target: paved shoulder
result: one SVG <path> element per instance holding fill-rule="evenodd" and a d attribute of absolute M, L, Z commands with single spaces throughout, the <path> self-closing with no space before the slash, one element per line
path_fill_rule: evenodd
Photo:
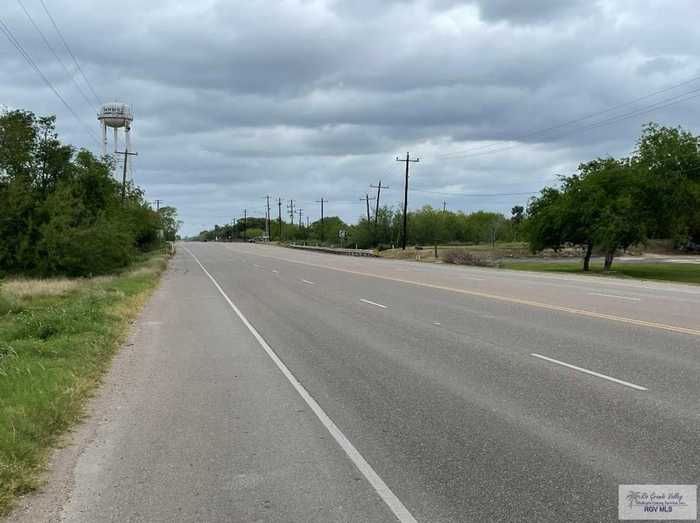
<path fill-rule="evenodd" d="M 74 443 L 57 453 L 55 466 L 45 492 L 34 497 L 17 519 L 26 521 L 394 521 L 393 515 L 253 337 L 192 258 L 183 252 L 176 257 L 162 285 L 147 306 L 127 347 L 119 354 L 102 391 L 91 407 L 92 417 L 77 432 Z"/>

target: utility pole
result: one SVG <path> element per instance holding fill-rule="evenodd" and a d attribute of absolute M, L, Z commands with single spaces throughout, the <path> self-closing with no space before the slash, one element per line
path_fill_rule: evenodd
<path fill-rule="evenodd" d="M 301 216 L 303 213 L 304 209 L 299 208 L 298 210 L 297 208 L 297 213 L 299 216 L 299 229 L 303 234 L 305 241 L 306 239 L 306 231 L 304 228 L 304 223 L 301 218 Z"/>
<path fill-rule="evenodd" d="M 404 193 L 403 212 L 402 245 L 402 250 L 406 250 L 407 236 L 407 205 L 408 193 L 409 171 L 409 163 L 417 163 L 421 160 L 418 158 L 410 159 L 410 154 L 407 152 L 405 160 L 396 157 L 396 161 L 401 162 L 405 162 L 405 180 Z"/>
<path fill-rule="evenodd" d="M 278 233 L 279 235 L 279 240 L 281 243 L 282 239 L 282 217 L 281 210 L 282 202 L 281 198 L 278 198 L 278 221 L 279 229 Z"/>
<path fill-rule="evenodd" d="M 443 213 L 447 212 L 446 211 L 446 208 L 447 202 L 443 200 Z"/>
<path fill-rule="evenodd" d="M 324 240 L 324 202 L 328 203 L 327 202 L 322 196 L 321 198 L 318 202 L 317 200 L 316 203 L 320 203 L 320 211 L 321 209 L 320 218 L 320 241 L 323 242 Z"/>
<path fill-rule="evenodd" d="M 115 154 L 124 154 L 124 160 L 122 178 L 121 199 L 122 205 L 124 204 L 126 195 L 126 180 L 128 157 L 131 156 L 137 156 L 139 153 L 129 152 L 127 148 L 122 152 L 116 151 L 115 150 Z"/>
<path fill-rule="evenodd" d="M 375 200 L 375 198 L 370 198 L 368 194 L 366 194 L 364 198 L 360 198 L 360 201 L 365 201 L 366 203 L 367 220 L 368 224 L 369 225 L 371 221 L 369 202 L 371 200 Z"/>
<path fill-rule="evenodd" d="M 310 220 L 309 216 L 306 216 L 306 224 L 307 230 L 310 226 Z"/>
<path fill-rule="evenodd" d="M 290 214 L 291 225 L 294 225 L 294 209 L 295 205 L 294 204 L 294 200 L 290 200 L 290 202 L 288 206 L 288 210 Z"/>
<path fill-rule="evenodd" d="M 247 220 L 247 209 L 244 209 L 243 228 L 243 238 L 245 242 L 247 240 L 246 236 Z"/>
<path fill-rule="evenodd" d="M 268 195 L 264 198 L 266 198 L 266 235 L 269 242 L 270 239 L 270 196 Z"/>
<path fill-rule="evenodd" d="M 381 180 L 380 180 L 377 186 L 371 185 L 370 184 L 370 188 L 376 188 L 377 190 L 376 202 L 375 215 L 375 231 L 377 227 L 378 214 L 380 203 L 380 196 L 381 190 L 382 188 L 386 189 L 390 189 L 390 187 L 386 186 L 383 187 L 382 184 Z"/>
<path fill-rule="evenodd" d="M 159 212 L 160 205 L 163 201 L 164 200 L 157 199 L 153 201 L 156 205 L 156 212 Z"/>

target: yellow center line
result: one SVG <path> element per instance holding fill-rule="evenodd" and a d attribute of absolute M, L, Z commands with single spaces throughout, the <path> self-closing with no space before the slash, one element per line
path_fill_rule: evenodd
<path fill-rule="evenodd" d="M 295 260 L 263 254 L 247 252 L 247 254 L 303 265 L 356 275 L 396 282 L 434 289 L 452 292 L 510 303 L 534 307 L 542 309 L 568 313 L 587 317 L 607 320 L 695 336 L 700 336 L 700 330 L 667 324 L 590 311 L 529 300 L 493 294 L 479 291 L 457 288 L 381 275 L 360 271 L 329 266 L 310 262 Z"/>

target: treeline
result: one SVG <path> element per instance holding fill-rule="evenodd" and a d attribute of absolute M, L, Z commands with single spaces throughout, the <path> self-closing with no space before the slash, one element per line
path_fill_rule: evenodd
<path fill-rule="evenodd" d="M 622 158 L 600 158 L 581 164 L 575 174 L 561 178 L 560 188 L 544 188 L 540 195 L 529 202 L 525 224 L 525 230 L 531 249 L 537 251 L 547 248 L 559 249 L 565 246 L 576 246 L 583 249 L 583 269 L 589 271 L 591 254 L 598 252 L 605 256 L 604 269 L 610 270 L 616 253 L 636 244 L 643 244 L 649 239 L 672 239 L 677 247 L 700 239 L 700 145 L 698 137 L 680 128 L 670 128 L 648 123 L 644 128 L 635 151 L 631 156 Z"/>
<path fill-rule="evenodd" d="M 515 207 L 509 219 L 498 213 L 479 211 L 470 214 L 438 210 L 426 205 L 422 209 L 408 213 L 408 233 L 407 240 L 409 244 L 459 243 L 470 244 L 486 243 L 496 241 L 510 241 L 518 239 L 524 211 L 523 207 Z M 363 248 L 388 248 L 399 245 L 402 232 L 402 213 L 389 207 L 383 207 L 368 222 L 366 217 L 361 218 L 357 224 L 346 224 L 338 217 L 328 217 L 311 223 L 308 227 L 282 222 L 281 232 L 279 221 L 273 220 L 270 224 L 270 237 L 272 241 L 283 241 L 308 242 L 329 245 L 342 245 Z M 230 241 L 259 238 L 265 235 L 265 218 L 248 218 L 245 223 L 241 220 L 234 224 L 216 226 L 210 230 L 202 231 L 196 239 L 203 241 Z"/>
<path fill-rule="evenodd" d="M 163 207 L 156 213 L 145 200 L 143 192 L 130 183 L 124 187 L 111 176 L 111 158 L 98 159 L 87 150 L 77 150 L 59 140 L 55 130 L 55 117 L 39 117 L 28 111 L 17 110 L 0 114 L 0 275 L 17 274 L 36 276 L 51 276 L 55 275 L 84 276 L 106 273 L 128 265 L 138 254 L 158 247 L 163 240 L 174 240 L 179 226 L 175 208 Z"/>

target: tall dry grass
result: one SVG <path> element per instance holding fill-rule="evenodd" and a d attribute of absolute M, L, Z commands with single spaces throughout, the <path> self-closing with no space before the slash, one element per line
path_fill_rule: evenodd
<path fill-rule="evenodd" d="M 77 289 L 81 283 L 81 279 L 60 278 L 42 279 L 38 279 L 16 278 L 18 279 L 10 279 L 2 283 L 0 290 L 4 294 L 18 298 L 23 298 L 39 296 L 64 296 Z"/>

